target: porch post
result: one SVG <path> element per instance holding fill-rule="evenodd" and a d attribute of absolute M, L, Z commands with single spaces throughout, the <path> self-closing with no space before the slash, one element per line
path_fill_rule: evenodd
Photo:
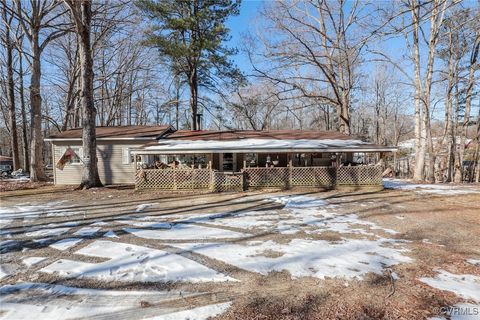
<path fill-rule="evenodd" d="M 173 189 L 176 190 L 177 190 L 177 179 L 176 166 L 176 162 L 175 163 L 174 161 L 173 172 Z M 176 160 L 176 159 L 175 157 L 175 162 Z"/>
<path fill-rule="evenodd" d="M 292 161 L 290 157 L 288 155 L 289 160 L 288 165 L 289 178 L 288 183 L 288 188 L 291 188 L 292 184 L 292 169 L 293 171 Z"/>
<path fill-rule="evenodd" d="M 56 144 L 52 143 L 52 165 L 54 181 L 54 185 L 56 185 L 57 181 L 56 174 L 57 167 L 56 169 L 55 151 L 55 145 Z M 25 170 L 27 169 L 26 167 Z"/>
<path fill-rule="evenodd" d="M 393 177 L 396 178 L 397 176 L 397 155 L 395 150 L 393 153 Z"/>

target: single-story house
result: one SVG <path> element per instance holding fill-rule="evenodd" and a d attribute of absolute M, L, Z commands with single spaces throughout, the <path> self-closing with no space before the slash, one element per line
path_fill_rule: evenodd
<path fill-rule="evenodd" d="M 242 190 L 252 188 L 277 187 L 282 188 L 303 187 L 372 186 L 381 186 L 382 167 L 363 163 L 364 154 L 378 154 L 382 155 L 386 152 L 395 152 L 396 148 L 371 144 L 337 132 L 327 132 L 296 130 L 272 130 L 268 131 L 236 130 L 220 131 L 206 130 L 196 131 L 176 130 L 170 126 L 149 126 L 135 127 L 97 127 L 98 161 L 101 181 L 106 184 L 135 184 L 138 189 L 162 189 L 185 190 L 197 189 L 220 190 Z M 81 129 L 73 129 L 52 136 L 48 139 L 53 144 L 55 164 L 69 146 L 74 149 L 80 157 L 62 170 L 55 168 L 55 184 L 75 184 L 81 181 Z"/>
<path fill-rule="evenodd" d="M 97 147 L 97 156 L 99 175 L 103 184 L 134 184 L 135 168 L 132 161 L 129 150 L 133 148 L 137 148 L 151 141 L 155 141 L 165 134 L 171 132 L 175 131 L 173 127 L 167 125 L 163 126 L 122 126 L 100 127 L 96 127 Z M 52 150 L 54 170 L 54 183 L 61 185 L 73 185 L 81 183 L 83 165 L 81 161 L 83 156 L 82 143 L 82 128 L 77 128 L 50 135 L 46 140 L 52 142 Z M 62 170 L 56 167 L 59 160 L 69 147 L 79 156 L 71 159 L 67 165 Z"/>
<path fill-rule="evenodd" d="M 13 170 L 13 158 L 8 156 L 4 156 L 0 155 L 0 173 L 6 172 L 9 173 Z"/>

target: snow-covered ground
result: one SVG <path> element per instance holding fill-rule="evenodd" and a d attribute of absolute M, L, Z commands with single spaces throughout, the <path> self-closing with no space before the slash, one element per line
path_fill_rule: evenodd
<path fill-rule="evenodd" d="M 128 319 L 137 319 L 138 307 L 143 303 L 157 303 L 182 298 L 192 294 L 175 291 L 121 291 L 77 288 L 43 283 L 19 283 L 14 285 L 7 285 L 0 288 L 0 310 L 4 313 L 0 314 L 0 319 L 13 319 L 17 320 L 24 319 L 48 320 L 55 319 L 88 319 L 94 316 L 102 315 L 111 319 L 115 318 Z M 185 311 L 169 312 L 160 308 L 151 310 L 152 317 L 147 319 L 206 319 L 222 312 L 229 307 L 230 303 L 222 303 L 200 307 Z M 163 314 L 158 316 L 154 314 Z"/>
<path fill-rule="evenodd" d="M 447 195 L 475 194 L 480 194 L 480 188 L 476 186 L 463 185 L 441 184 L 418 184 L 411 182 L 407 180 L 393 179 L 384 179 L 384 187 L 388 189 L 411 190 L 420 193 L 428 194 Z"/>
<path fill-rule="evenodd" d="M 151 318 L 146 319 L 148 320 L 182 320 L 203 319 L 207 319 L 223 313 L 231 306 L 231 302 L 226 302 L 228 303 L 223 303 L 215 304 L 199 307 L 194 308 L 189 310 L 180 311 L 168 314 L 158 316 Z"/>
<path fill-rule="evenodd" d="M 450 308 L 444 308 L 443 313 L 445 313 L 453 320 L 471 320 L 480 318 L 480 277 L 467 274 L 453 274 L 444 270 L 438 270 L 438 275 L 433 278 L 420 278 L 421 281 L 434 288 L 451 292 L 464 299 L 473 301 L 475 303 L 460 303 L 455 305 Z M 447 319 L 443 317 L 438 317 L 435 319 Z"/>
<path fill-rule="evenodd" d="M 244 245 L 221 243 L 210 243 L 196 244 L 188 243 L 171 245 L 204 255 L 250 271 L 266 274 L 270 272 L 288 270 L 293 277 L 317 277 L 323 279 L 327 277 L 358 278 L 369 272 L 382 274 L 385 267 L 401 263 L 407 263 L 412 260 L 403 254 L 404 250 L 390 247 L 382 240 L 367 240 L 345 239 L 337 243 L 331 243 L 321 240 L 312 240 L 294 239 L 286 244 L 278 244 L 273 241 L 259 242 L 254 241 Z"/>
<path fill-rule="evenodd" d="M 7 252 L 13 248 L 18 249 L 21 267 L 37 276 L 51 276 L 58 281 L 93 281 L 100 284 L 161 283 L 224 285 L 241 282 L 242 278 L 231 274 L 219 265 L 264 275 L 277 271 L 287 271 L 292 278 L 311 277 L 319 278 L 362 279 L 369 273 L 382 274 L 398 265 L 412 263 L 407 241 L 399 238 L 399 232 L 364 219 L 354 210 L 342 211 L 342 203 L 333 204 L 319 196 L 262 194 L 246 200 L 275 205 L 272 209 L 229 211 L 202 214 L 186 212 L 158 216 L 153 213 L 161 206 L 154 202 L 132 205 L 131 212 L 106 218 L 85 220 L 85 214 L 61 201 L 42 204 L 29 203 L 0 211 L 0 222 L 3 228 L 22 219 L 25 239 L 42 245 L 56 254 L 42 256 L 32 250 L 22 247 L 22 242 L 12 237 L 7 229 L 1 235 L 0 250 Z M 225 302 L 193 306 L 189 309 L 170 310 L 145 308 L 140 318 L 135 312 L 141 301 L 162 301 L 174 298 L 182 293 L 158 291 L 132 291 L 84 289 L 41 283 L 18 282 L 0 287 L 0 319 L 21 319 L 35 313 L 37 319 L 66 319 L 104 314 L 113 315 L 120 312 L 133 315 L 139 319 L 203 319 L 220 314 L 230 307 L 231 302 Z M 420 280 L 440 290 L 448 290 L 455 286 L 448 280 L 466 288 L 463 292 L 453 291 L 465 299 L 480 299 L 475 293 L 477 280 L 468 275 L 457 276 L 441 272 L 437 278 Z M 10 265 L 0 267 L 0 279 L 8 279 L 21 272 Z M 56 218 L 65 217 L 63 222 L 40 223 L 44 217 Z M 401 189 L 416 189 L 410 185 L 396 184 Z M 463 284 L 462 279 L 473 281 L 473 288 Z M 322 235 L 333 235 L 335 240 L 325 240 Z M 423 187 L 418 190 L 441 190 Z M 393 273 L 394 280 L 402 275 Z"/>
<path fill-rule="evenodd" d="M 56 273 L 67 278 L 92 278 L 105 281 L 164 282 L 173 281 L 188 282 L 231 281 L 236 281 L 234 279 L 219 273 L 196 262 L 178 255 L 168 253 L 164 251 L 128 244 L 102 240 L 98 240 L 75 252 L 76 254 L 94 257 L 107 258 L 110 260 L 100 263 L 92 263 L 63 259 L 58 260 L 42 269 L 41 272 L 52 273 Z"/>

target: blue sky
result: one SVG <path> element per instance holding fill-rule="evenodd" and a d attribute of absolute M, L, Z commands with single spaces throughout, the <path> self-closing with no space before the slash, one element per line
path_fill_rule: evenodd
<path fill-rule="evenodd" d="M 259 0 L 243 0 L 241 4 L 240 11 L 240 15 L 230 18 L 227 24 L 231 31 L 231 39 L 228 45 L 232 47 L 236 47 L 240 49 L 242 39 L 242 35 L 247 32 L 253 20 L 256 16 L 258 11 L 262 8 L 264 2 Z M 233 59 L 237 65 L 242 71 L 247 72 L 251 71 L 251 67 L 246 57 L 239 53 Z"/>

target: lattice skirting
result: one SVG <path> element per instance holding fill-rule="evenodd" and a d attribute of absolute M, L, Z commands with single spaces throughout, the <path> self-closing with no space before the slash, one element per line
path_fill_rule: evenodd
<path fill-rule="evenodd" d="M 243 174 L 228 175 L 221 172 L 214 172 L 213 179 L 214 179 L 213 183 L 213 187 L 214 191 L 219 192 L 239 191 L 243 191 L 244 187 L 244 183 Z"/>
<path fill-rule="evenodd" d="M 258 188 L 266 188 L 270 187 L 283 188 L 287 188 L 289 181 L 289 168 L 246 168 L 244 170 L 246 182 L 247 187 Z"/>
<path fill-rule="evenodd" d="M 368 166 L 359 166 L 357 167 L 341 167 L 337 169 L 332 167 L 290 167 L 268 168 L 245 168 L 242 173 L 232 174 L 226 174 L 222 172 L 216 172 L 210 169 L 148 169 L 138 171 L 135 180 L 137 189 L 184 190 L 208 190 L 220 192 L 231 191 L 240 191 L 250 188 L 280 188 L 287 189 L 291 187 L 318 187 L 351 186 L 382 186 L 382 172 L 380 167 Z"/>
<path fill-rule="evenodd" d="M 153 189 L 176 190 L 186 190 L 205 189 L 209 189 L 211 184 L 211 170 L 207 169 L 147 169 L 138 171 L 136 177 L 136 188 L 141 189 Z"/>
<path fill-rule="evenodd" d="M 336 179 L 336 169 L 331 167 L 294 167 L 291 169 L 290 182 L 290 186 L 295 187 L 310 187 L 308 186 L 317 187 L 330 187 L 335 185 Z"/>
<path fill-rule="evenodd" d="M 338 168 L 337 173 L 337 180 L 336 184 L 339 185 L 362 186 L 363 185 L 382 185 L 382 171 L 381 167 L 377 166 L 357 166 L 355 167 L 342 167 Z"/>

